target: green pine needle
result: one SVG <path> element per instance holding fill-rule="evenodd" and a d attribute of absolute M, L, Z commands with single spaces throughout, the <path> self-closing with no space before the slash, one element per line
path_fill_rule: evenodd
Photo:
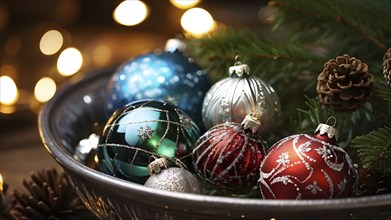
<path fill-rule="evenodd" d="M 390 124 L 382 128 L 373 131 L 368 134 L 357 137 L 353 139 L 352 143 L 352 147 L 356 149 L 361 162 L 363 167 L 364 168 L 370 171 L 377 171 L 383 174 L 391 174 L 391 122 Z"/>

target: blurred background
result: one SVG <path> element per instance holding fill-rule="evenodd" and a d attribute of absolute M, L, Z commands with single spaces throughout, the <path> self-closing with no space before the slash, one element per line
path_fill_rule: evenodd
<path fill-rule="evenodd" d="M 167 40 L 181 34 L 188 38 L 204 36 L 216 31 L 223 31 L 228 26 L 266 27 L 270 18 L 266 0 L 250 1 L 224 0 L 220 1 L 214 0 L 132 0 L 128 1 L 110 0 L 0 0 L 0 172 L 7 176 L 9 182 L 16 182 L 31 169 L 56 165 L 44 148 L 39 137 L 37 126 L 37 116 L 42 106 L 49 101 L 63 82 L 76 78 L 96 69 L 116 66 L 133 57 L 158 48 L 163 49 Z"/>
<path fill-rule="evenodd" d="M 196 37 L 217 29 L 223 29 L 227 26 L 260 26 L 262 9 L 266 1 L 239 1 L 161 0 L 140 1 L 134 0 L 124 2 L 116 0 L 37 0 L 33 1 L 15 0 L 2 0 L 0 4 L 0 62 L 1 84 L 1 102 L 0 129 L 2 134 L 15 131 L 28 124 L 35 123 L 35 117 L 42 105 L 50 99 L 62 82 L 77 75 L 81 75 L 94 69 L 117 65 L 133 57 L 157 48 L 163 48 L 166 40 L 180 34 L 190 37 Z"/>

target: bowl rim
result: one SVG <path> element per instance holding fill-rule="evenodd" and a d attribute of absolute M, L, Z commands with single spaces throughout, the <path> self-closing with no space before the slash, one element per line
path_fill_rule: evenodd
<path fill-rule="evenodd" d="M 201 205 L 207 203 L 209 207 L 223 207 L 227 210 L 231 210 L 240 207 L 241 211 L 258 210 L 281 211 L 282 206 L 287 212 L 303 208 L 306 210 L 316 211 L 330 209 L 352 209 L 367 208 L 391 205 L 391 194 L 331 199 L 297 200 L 277 200 L 257 198 L 236 198 L 219 196 L 201 195 L 190 194 L 186 193 L 172 192 L 149 188 L 142 185 L 119 179 L 90 168 L 71 157 L 64 147 L 59 143 L 55 142 L 55 138 L 50 126 L 48 118 L 59 101 L 65 98 L 72 92 L 74 87 L 82 86 L 90 83 L 100 78 L 107 77 L 108 71 L 115 71 L 112 67 L 92 71 L 80 78 L 72 78 L 65 82 L 58 90 L 53 98 L 43 106 L 38 116 L 38 127 L 41 139 L 47 150 L 51 155 L 64 169 L 85 177 L 98 184 L 109 184 L 116 187 L 118 192 L 122 190 L 127 191 L 132 190 L 132 192 L 147 198 L 152 198 L 156 201 L 174 201 L 175 204 L 181 204 L 188 207 L 194 207 L 194 203 L 198 203 Z"/>

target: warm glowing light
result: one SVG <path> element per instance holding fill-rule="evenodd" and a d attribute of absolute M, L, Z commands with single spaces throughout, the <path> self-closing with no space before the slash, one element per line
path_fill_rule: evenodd
<path fill-rule="evenodd" d="M 68 48 L 62 52 L 59 57 L 57 63 L 57 68 L 60 74 L 67 76 L 75 74 L 81 67 L 83 62 L 83 58 L 81 53 L 80 52 L 80 51 L 75 48 Z"/>
<path fill-rule="evenodd" d="M 61 47 L 63 44 L 63 37 L 61 33 L 59 31 L 55 30 L 49 30 L 51 31 L 47 31 L 41 38 L 39 46 L 42 53 L 46 55 L 50 55 L 54 54 L 59 51 Z"/>
<path fill-rule="evenodd" d="M 94 161 L 97 165 L 99 163 L 99 159 L 97 155 L 95 155 L 94 157 Z"/>
<path fill-rule="evenodd" d="M 92 58 L 95 64 L 102 66 L 109 63 L 112 56 L 112 51 L 108 46 L 104 45 L 98 45 L 93 51 Z"/>
<path fill-rule="evenodd" d="M 3 190 L 3 179 L 1 173 L 0 175 L 0 191 L 4 191 Z M 1 193 L 2 192 L 0 192 L 0 193 Z"/>
<path fill-rule="evenodd" d="M 5 75 L 7 75 L 14 79 L 18 77 L 18 75 L 17 77 L 18 73 L 17 69 L 14 66 L 6 64 L 6 65 L 1 66 L 0 68 L 0 72 L 4 74 Z"/>
<path fill-rule="evenodd" d="M 53 79 L 52 79 L 48 77 L 42 77 L 37 83 L 34 90 L 34 95 L 36 99 L 40 102 L 46 102 L 52 98 L 56 91 L 56 84 Z"/>
<path fill-rule="evenodd" d="M 201 35 L 207 33 L 213 29 L 214 25 L 214 21 L 210 13 L 205 10 L 201 8 L 194 8 L 187 10 L 183 15 L 181 19 L 181 24 L 184 29 L 189 32 L 193 35 L 195 36 L 197 35 Z"/>
<path fill-rule="evenodd" d="M 18 92 L 17 87 L 15 83 L 11 77 L 7 76 L 1 76 L 0 79 L 0 103 L 6 105 L 11 105 L 15 104 L 18 98 Z"/>
<path fill-rule="evenodd" d="M 187 9 L 192 7 L 196 5 L 201 1 L 199 0 L 170 0 L 171 3 L 176 7 L 182 9 Z"/>
<path fill-rule="evenodd" d="M 131 26 L 136 25 L 144 21 L 148 14 L 148 9 L 146 5 L 142 2 L 138 0 L 126 0 L 128 1 L 124 1 L 118 5 L 113 14 L 114 20 L 119 23 L 126 26 Z"/>

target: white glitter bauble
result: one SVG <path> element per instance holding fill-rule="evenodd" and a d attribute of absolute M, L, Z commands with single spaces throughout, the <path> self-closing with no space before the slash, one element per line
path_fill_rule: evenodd
<path fill-rule="evenodd" d="M 197 178 L 192 174 L 188 171 L 182 168 L 174 167 L 169 167 L 171 168 L 164 169 L 157 173 L 152 174 L 145 183 L 144 185 L 148 187 L 169 191 L 176 192 L 199 194 L 201 193 L 201 186 Z"/>

